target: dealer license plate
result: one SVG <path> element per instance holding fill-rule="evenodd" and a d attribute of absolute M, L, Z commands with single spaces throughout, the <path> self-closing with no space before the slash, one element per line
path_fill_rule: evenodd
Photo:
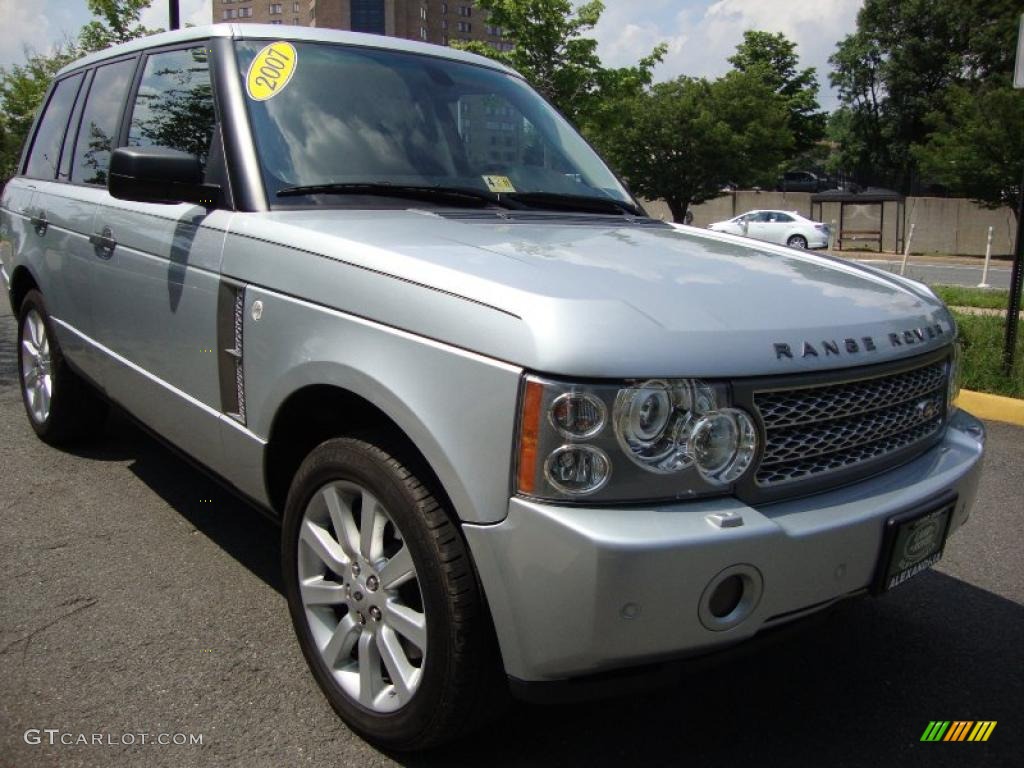
<path fill-rule="evenodd" d="M 875 586 L 875 592 L 885 592 L 898 586 L 937 563 L 942 557 L 950 520 L 955 503 L 951 503 L 924 513 L 915 513 L 895 516 L 887 521 L 880 571 L 880 577 Z"/>

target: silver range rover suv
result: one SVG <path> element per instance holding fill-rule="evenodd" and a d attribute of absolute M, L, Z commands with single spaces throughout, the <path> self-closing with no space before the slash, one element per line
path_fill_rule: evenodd
<path fill-rule="evenodd" d="M 42 439 L 57 446 L 95 434 L 110 401 L 281 521 L 284 583 L 298 642 L 328 701 L 351 728 L 387 748 L 415 749 L 451 738 L 490 713 L 507 692 L 534 697 L 730 646 L 851 596 L 888 591 L 939 559 L 947 539 L 971 514 L 983 450 L 983 426 L 956 407 L 956 326 L 943 304 L 923 285 L 842 261 L 651 220 L 577 132 L 514 72 L 475 55 L 401 40 L 315 29 L 219 25 L 152 36 L 85 57 L 58 73 L 2 202 L 2 277 L 19 320 L 20 383 L 30 424 Z"/>

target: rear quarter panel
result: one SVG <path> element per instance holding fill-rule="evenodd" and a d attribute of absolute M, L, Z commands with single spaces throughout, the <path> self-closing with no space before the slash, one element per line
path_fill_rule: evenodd
<path fill-rule="evenodd" d="M 0 267 L 2 267 L 2 278 L 5 289 L 9 288 L 9 283 L 17 266 L 25 262 L 27 256 L 26 252 L 32 245 L 32 239 L 35 235 L 29 221 L 31 204 L 36 190 L 20 179 L 13 179 L 6 184 L 0 199 Z"/>

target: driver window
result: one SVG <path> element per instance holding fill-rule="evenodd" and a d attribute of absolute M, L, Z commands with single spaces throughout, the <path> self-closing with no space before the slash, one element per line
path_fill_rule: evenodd
<path fill-rule="evenodd" d="M 208 53 L 204 46 L 152 54 L 148 56 L 132 113 L 128 142 L 130 146 L 160 146 L 179 150 L 198 156 L 205 167 L 215 121 L 215 112 L 209 72 Z"/>

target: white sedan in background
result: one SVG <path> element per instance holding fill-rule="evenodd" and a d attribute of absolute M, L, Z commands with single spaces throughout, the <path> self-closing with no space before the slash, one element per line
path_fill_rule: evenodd
<path fill-rule="evenodd" d="M 755 210 L 740 215 L 728 220 L 710 224 L 708 228 L 714 231 L 745 236 L 756 239 L 802 249 L 813 248 L 827 248 L 829 243 L 829 228 L 823 224 L 804 217 L 793 211 L 765 210 Z"/>

